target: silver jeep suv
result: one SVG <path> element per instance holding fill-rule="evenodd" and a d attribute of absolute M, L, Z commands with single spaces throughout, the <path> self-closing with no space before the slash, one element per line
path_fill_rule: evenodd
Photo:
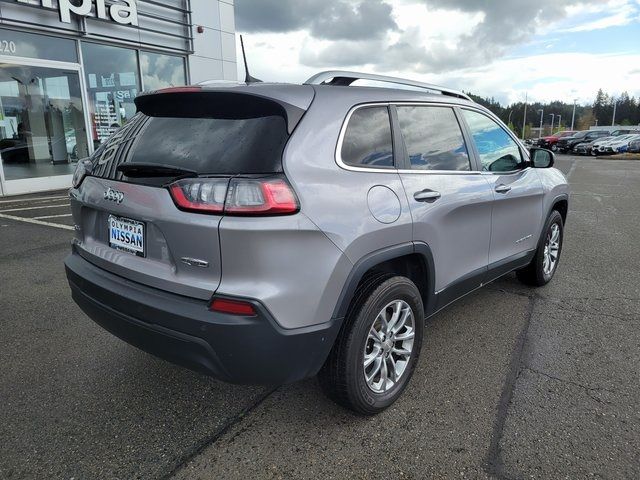
<path fill-rule="evenodd" d="M 553 165 L 553 153 L 539 149 L 527 150 L 494 115 L 458 91 L 400 79 L 338 71 L 318 74 L 302 85 L 265 84 L 208 84 L 150 92 L 136 98 L 138 113 L 76 170 L 70 195 L 76 230 L 66 270 L 74 301 L 98 324 L 125 341 L 155 355 L 228 382 L 256 384 L 280 384 L 318 375 L 324 389 L 336 402 L 363 414 L 375 414 L 392 404 L 406 388 L 418 359 L 426 319 L 466 294 L 513 270 L 524 283 L 540 287 L 552 279 L 559 261 L 568 206 L 568 181 Z M 377 82 L 373 87 L 351 85 L 361 79 Z M 380 89 L 381 81 L 396 86 Z"/>

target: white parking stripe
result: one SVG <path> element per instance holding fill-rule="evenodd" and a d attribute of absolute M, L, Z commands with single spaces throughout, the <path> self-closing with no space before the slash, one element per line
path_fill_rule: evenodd
<path fill-rule="evenodd" d="M 577 166 L 577 162 L 578 161 L 574 160 L 571 167 L 566 176 L 567 179 L 570 179 Z"/>
<path fill-rule="evenodd" d="M 76 229 L 72 226 L 59 224 L 38 220 L 9 215 L 7 215 L 0 213 L 0 218 L 28 223 L 33 224 L 52 227 L 66 230 L 70 230 L 72 231 Z"/>
<path fill-rule="evenodd" d="M 39 206 L 29 207 L 14 208 L 10 209 L 0 210 L 0 213 L 6 213 L 23 211 L 43 209 L 50 208 L 54 208 L 69 207 L 70 203 L 63 203 L 65 204 Z"/>
<path fill-rule="evenodd" d="M 33 217 L 33 219 L 38 220 L 50 219 L 57 218 L 70 217 L 73 215 L 71 214 L 60 214 L 62 215 L 57 215 L 43 216 Z"/>
<path fill-rule="evenodd" d="M 2 200 L 1 199 L 0 204 L 15 203 L 26 203 L 35 201 L 48 200 L 54 200 L 65 199 L 69 197 L 65 194 L 64 196 L 60 196 L 40 197 L 20 199 L 16 198 L 12 200 Z"/>

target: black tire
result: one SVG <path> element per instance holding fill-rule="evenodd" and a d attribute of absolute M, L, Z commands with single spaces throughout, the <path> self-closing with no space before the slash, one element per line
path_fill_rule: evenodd
<path fill-rule="evenodd" d="M 413 282 L 405 277 L 382 274 L 375 274 L 362 281 L 355 294 L 340 332 L 326 362 L 319 373 L 319 381 L 326 395 L 337 403 L 361 415 L 374 415 L 386 409 L 400 397 L 411 378 L 419 357 L 424 329 L 424 310 L 420 292 Z M 365 377 L 365 368 L 363 364 L 363 356 L 367 347 L 369 333 L 378 315 L 385 307 L 395 300 L 402 300 L 411 308 L 414 318 L 414 338 L 410 356 L 405 369 L 396 383 L 384 393 L 377 393 L 368 386 Z"/>
<path fill-rule="evenodd" d="M 553 210 L 549 216 L 543 230 L 543 232 L 539 241 L 536 253 L 530 264 L 522 269 L 516 271 L 517 278 L 524 284 L 536 287 L 540 287 L 545 285 L 550 282 L 557 270 L 561 255 L 563 243 L 563 238 L 564 232 L 562 215 L 556 210 Z M 548 274 L 544 272 L 544 259 L 545 249 L 547 242 L 550 237 L 553 225 L 559 226 L 559 248 L 555 264 L 551 272 Z"/>

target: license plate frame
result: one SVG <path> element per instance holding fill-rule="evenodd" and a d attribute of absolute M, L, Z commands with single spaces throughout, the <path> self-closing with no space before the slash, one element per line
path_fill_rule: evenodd
<path fill-rule="evenodd" d="M 137 257 L 146 258 L 147 249 L 146 246 L 146 223 L 128 218 L 114 215 L 109 215 L 107 225 L 108 244 L 110 248 L 137 256 Z M 132 241 L 128 243 L 126 240 L 121 240 L 125 237 L 112 234 L 114 228 L 125 235 L 129 232 Z M 137 241 L 136 235 L 141 235 L 142 238 Z"/>

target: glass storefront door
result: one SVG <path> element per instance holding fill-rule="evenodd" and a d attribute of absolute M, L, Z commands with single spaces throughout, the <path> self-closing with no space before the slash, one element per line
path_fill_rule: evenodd
<path fill-rule="evenodd" d="M 0 61 L 0 151 L 5 193 L 35 190 L 26 183 L 37 184 L 39 179 L 71 175 L 77 161 L 88 156 L 89 150 L 79 69 L 5 63 Z"/>

